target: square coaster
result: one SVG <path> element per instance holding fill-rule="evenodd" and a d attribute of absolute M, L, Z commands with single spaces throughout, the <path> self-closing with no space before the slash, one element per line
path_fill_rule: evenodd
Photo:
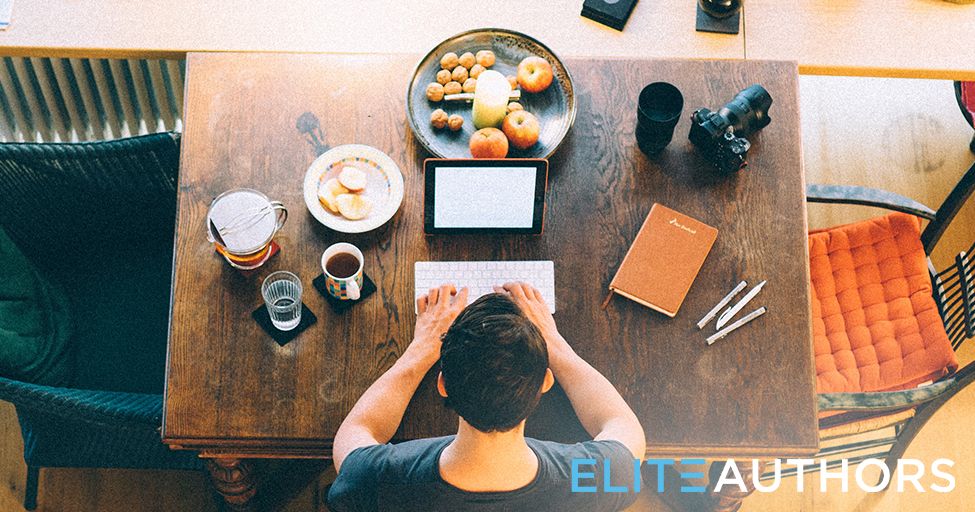
<path fill-rule="evenodd" d="M 302 307 L 301 319 L 298 325 L 294 328 L 288 331 L 282 331 L 273 326 L 266 306 L 262 304 L 259 308 L 252 312 L 252 317 L 263 329 L 268 334 L 280 345 L 284 346 L 295 338 L 302 332 L 316 322 L 317 318 L 303 302 Z"/>
<path fill-rule="evenodd" d="M 731 34 L 738 34 L 740 23 L 740 10 L 736 13 L 726 18 L 721 19 L 713 17 L 703 11 L 699 4 L 697 4 L 696 31 Z"/>
<path fill-rule="evenodd" d="M 621 32 L 624 26 L 623 24 L 596 11 L 588 10 L 584 5 L 581 15 L 603 25 Z"/>
<path fill-rule="evenodd" d="M 583 4 L 581 15 L 619 31 L 622 31 L 638 0 L 585 0 Z"/>
<path fill-rule="evenodd" d="M 328 293 L 324 274 L 319 275 L 316 279 L 313 280 L 313 285 L 318 292 L 323 295 L 332 309 L 337 313 L 341 313 L 366 299 L 377 290 L 377 287 L 367 274 L 363 272 L 363 288 L 360 292 L 360 298 L 357 300 L 341 300 L 334 297 Z"/>

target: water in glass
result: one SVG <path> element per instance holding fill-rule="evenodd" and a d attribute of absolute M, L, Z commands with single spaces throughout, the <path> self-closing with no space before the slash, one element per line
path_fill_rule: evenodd
<path fill-rule="evenodd" d="M 266 278 L 262 286 L 262 292 L 271 321 L 275 328 L 284 331 L 293 330 L 301 321 L 301 302 L 302 286 L 299 278 L 290 272 L 279 271 L 271 274 Z"/>

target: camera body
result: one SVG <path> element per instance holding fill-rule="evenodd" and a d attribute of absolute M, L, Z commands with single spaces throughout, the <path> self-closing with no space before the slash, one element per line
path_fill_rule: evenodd
<path fill-rule="evenodd" d="M 751 145 L 745 137 L 767 126 L 771 120 L 767 115 L 773 100 L 766 89 L 757 84 L 748 87 L 737 94 L 731 101 L 716 112 L 703 107 L 693 112 L 689 139 L 714 165 L 722 173 L 732 173 L 740 170 L 747 166 L 747 153 Z"/>

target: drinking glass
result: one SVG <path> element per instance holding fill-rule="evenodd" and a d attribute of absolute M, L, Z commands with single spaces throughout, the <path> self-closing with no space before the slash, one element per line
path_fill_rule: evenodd
<path fill-rule="evenodd" d="M 285 271 L 276 271 L 267 276 L 262 285 L 262 294 L 273 326 L 282 331 L 288 331 L 295 328 L 300 322 L 302 307 L 301 297 L 302 293 L 302 285 L 300 279 L 295 274 Z"/>

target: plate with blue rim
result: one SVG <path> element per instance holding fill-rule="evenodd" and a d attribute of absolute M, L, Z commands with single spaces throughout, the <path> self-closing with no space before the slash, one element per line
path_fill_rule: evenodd
<path fill-rule="evenodd" d="M 303 194 L 306 205 L 313 217 L 327 227 L 342 233 L 360 233 L 370 231 L 383 225 L 393 217 L 402 203 L 404 194 L 404 181 L 401 171 L 394 161 L 385 153 L 371 146 L 356 144 L 347 144 L 330 149 L 318 157 L 310 166 L 306 173 L 303 185 Z M 372 202 L 372 210 L 364 218 L 355 220 L 348 219 L 324 207 L 318 198 L 318 190 L 329 179 L 336 177 L 346 165 L 356 167 L 366 173 L 367 184 L 362 194 Z"/>

